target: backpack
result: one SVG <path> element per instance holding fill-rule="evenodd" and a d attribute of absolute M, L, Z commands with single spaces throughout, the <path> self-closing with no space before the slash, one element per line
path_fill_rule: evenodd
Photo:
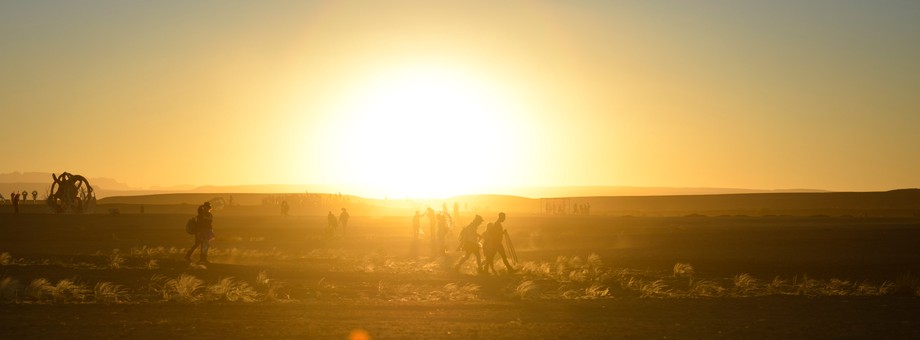
<path fill-rule="evenodd" d="M 193 235 L 197 233 L 198 232 L 198 228 L 197 217 L 192 217 L 194 218 L 189 219 L 186 225 L 185 229 L 188 234 L 192 234 Z"/>

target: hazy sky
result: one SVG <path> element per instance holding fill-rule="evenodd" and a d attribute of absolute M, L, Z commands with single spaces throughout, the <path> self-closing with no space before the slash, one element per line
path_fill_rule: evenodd
<path fill-rule="evenodd" d="M 920 186 L 920 1 L 827 1 L 327 1 L 0 1 L 0 113 L 4 130 L 0 171 L 68 171 L 92 177 L 113 177 L 134 186 L 287 183 L 339 184 L 361 194 L 444 194 L 490 190 L 499 185 L 599 185 L 883 190 Z"/>

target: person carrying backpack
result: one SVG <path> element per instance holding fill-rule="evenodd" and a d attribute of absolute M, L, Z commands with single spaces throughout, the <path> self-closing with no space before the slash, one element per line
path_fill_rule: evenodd
<path fill-rule="evenodd" d="M 460 245 L 457 249 L 465 252 L 464 257 L 458 262 L 454 268 L 455 271 L 459 271 L 460 266 L 466 262 L 471 255 L 475 255 L 477 264 L 477 271 L 480 273 L 484 272 L 480 254 L 480 246 L 479 241 L 481 237 L 478 233 L 478 227 L 482 224 L 483 219 L 480 215 L 476 215 L 471 223 L 462 230 L 459 237 Z"/>
<path fill-rule="evenodd" d="M 185 258 L 188 262 L 192 262 L 191 257 L 197 247 L 201 247 L 200 251 L 199 264 L 207 264 L 209 263 L 207 254 L 210 247 L 210 242 L 214 237 L 212 223 L 213 219 L 210 202 L 206 202 L 198 208 L 196 220 L 195 241 L 193 245 L 188 251 L 185 256 Z"/>
<path fill-rule="evenodd" d="M 485 265 L 484 269 L 493 273 L 498 274 L 494 268 L 495 254 L 500 255 L 503 262 L 509 273 L 513 273 L 517 271 L 508 261 L 507 258 L 502 241 L 505 233 L 503 226 L 506 216 L 505 212 L 500 212 L 498 218 L 494 223 L 490 223 L 483 235 L 484 240 L 483 249 L 485 257 Z"/>

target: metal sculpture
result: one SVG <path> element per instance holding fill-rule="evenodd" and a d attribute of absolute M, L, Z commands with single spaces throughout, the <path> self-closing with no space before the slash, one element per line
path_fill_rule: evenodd
<path fill-rule="evenodd" d="M 59 176 L 52 174 L 54 181 L 51 187 L 50 193 L 45 203 L 56 213 L 62 213 L 67 212 L 80 213 L 91 212 L 95 206 L 96 200 L 94 191 L 85 177 L 64 172 Z"/>
<path fill-rule="evenodd" d="M 216 210 L 221 210 L 227 205 L 226 202 L 223 197 L 215 197 L 208 201 L 211 205 L 213 210 L 218 211 Z"/>

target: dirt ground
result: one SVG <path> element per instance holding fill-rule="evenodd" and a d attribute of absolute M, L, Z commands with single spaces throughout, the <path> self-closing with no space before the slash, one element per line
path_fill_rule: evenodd
<path fill-rule="evenodd" d="M 428 239 L 412 240 L 408 217 L 353 217 L 344 236 L 325 238 L 325 217 L 236 215 L 215 213 L 215 241 L 209 266 L 188 265 L 181 256 L 192 240 L 182 229 L 189 214 L 54 215 L 46 214 L 0 214 L 0 253 L 5 254 L 0 272 L 0 338 L 253 338 L 297 338 L 344 339 L 358 329 L 375 339 L 440 338 L 920 338 L 920 301 L 917 296 L 920 255 L 915 245 L 920 236 L 920 220 L 913 218 L 695 216 L 669 217 L 510 216 L 505 224 L 516 246 L 520 271 L 511 275 L 498 263 L 498 275 L 478 275 L 469 262 L 458 273 L 450 269 L 460 256 L 456 251 L 456 234 L 450 234 L 447 255 L 441 255 Z M 230 293 L 214 293 L 213 287 L 227 277 L 246 284 L 233 287 L 251 290 L 253 302 L 231 301 Z M 186 277 L 201 280 L 200 288 L 187 294 L 164 288 Z M 111 300 L 103 298 L 97 287 L 103 281 L 123 288 Z M 54 293 L 64 282 L 84 287 L 81 293 Z M 40 278 L 50 283 L 46 293 L 29 290 Z M 693 266 L 690 274 L 677 272 L 676 263 Z"/>

